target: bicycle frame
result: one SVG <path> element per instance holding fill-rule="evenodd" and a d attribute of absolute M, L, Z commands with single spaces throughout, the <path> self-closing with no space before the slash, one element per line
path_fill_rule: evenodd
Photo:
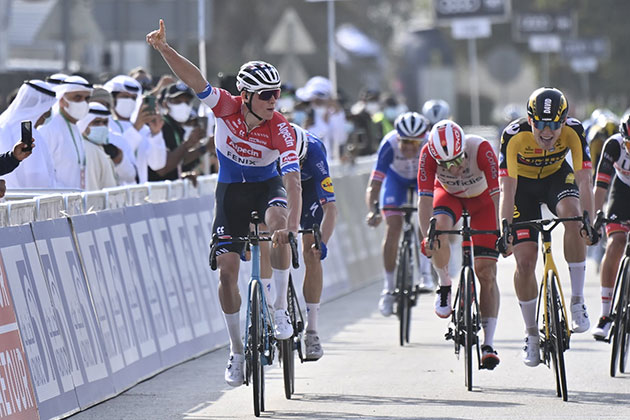
<path fill-rule="evenodd" d="M 545 331 L 545 337 L 548 341 L 550 338 L 549 325 L 550 321 L 548 318 L 549 310 L 546 306 L 548 301 L 548 284 L 551 273 L 555 275 L 555 279 L 559 279 L 558 271 L 553 258 L 551 247 L 551 232 L 559 222 L 557 222 L 548 229 L 541 228 L 540 230 L 542 237 L 542 252 L 544 264 L 544 273 L 540 287 L 540 295 L 543 299 L 539 299 L 537 311 L 537 321 L 539 317 L 541 301 L 544 302 L 545 307 L 543 312 Z M 561 301 L 564 318 L 568 320 L 562 286 L 559 281 L 556 281 L 556 285 L 558 289 Z M 571 331 L 568 324 L 565 325 L 568 339 L 571 337 Z M 567 350 L 568 346 L 569 342 L 567 342 Z"/>

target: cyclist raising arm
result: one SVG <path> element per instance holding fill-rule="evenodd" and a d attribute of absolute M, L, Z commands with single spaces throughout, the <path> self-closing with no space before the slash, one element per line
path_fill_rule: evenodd
<path fill-rule="evenodd" d="M 541 219 L 540 203 L 546 203 L 550 211 L 560 217 L 580 217 L 583 209 L 592 214 L 593 200 L 591 178 L 591 162 L 588 153 L 582 125 L 577 119 L 567 118 L 568 104 L 562 92 L 554 88 L 540 88 L 533 92 L 529 98 L 527 106 L 528 117 L 517 120 L 506 127 L 502 135 L 500 161 L 500 183 L 501 189 L 500 216 L 509 222 Z M 507 256 L 513 250 L 517 267 L 513 278 L 527 333 L 522 361 L 528 366 L 536 366 L 540 363 L 539 336 L 536 321 L 537 283 L 534 271 L 536 265 L 538 232 L 533 228 L 519 228 L 513 235 L 511 243 L 506 251 Z M 565 222 L 564 255 L 569 267 L 572 293 L 571 303 L 572 325 L 573 332 L 586 332 L 590 325 L 583 295 L 585 276 L 586 238 L 582 239 L 580 222 Z M 572 155 L 573 170 L 564 157 L 570 150 Z"/>
<path fill-rule="evenodd" d="M 418 213 L 421 231 L 425 238 L 422 243 L 422 252 L 429 256 L 438 275 L 440 285 L 435 301 L 435 312 L 441 318 L 447 318 L 452 314 L 451 293 L 452 281 L 448 272 L 450 249 L 447 238 L 439 238 L 444 245 L 430 251 L 426 243 L 431 217 L 436 217 L 436 230 L 451 230 L 461 216 L 463 209 L 467 209 L 471 218 L 471 228 L 478 230 L 498 230 L 498 167 L 497 158 L 489 142 L 479 136 L 465 135 L 460 126 L 449 120 L 442 120 L 435 124 L 431 130 L 427 143 L 422 149 L 417 177 L 419 190 Z M 484 331 L 484 342 L 482 346 L 482 366 L 487 369 L 494 369 L 500 360 L 493 346 L 500 300 L 496 277 L 496 266 L 498 253 L 495 249 L 496 235 L 474 235 L 472 239 L 474 246 L 474 268 L 481 285 L 480 300 L 481 324 Z"/>
<path fill-rule="evenodd" d="M 596 211 L 602 210 L 611 182 L 612 184 L 608 205 L 607 218 L 616 219 L 619 223 L 610 223 L 606 225 L 607 240 L 606 249 L 602 260 L 600 273 L 601 293 L 601 316 L 597 325 L 591 332 L 596 340 L 605 340 L 612 325 L 610 316 L 612 299 L 617 271 L 626 243 L 629 226 L 620 223 L 630 221 L 630 208 L 627 203 L 630 196 L 630 155 L 630 114 L 626 114 L 622 118 L 619 128 L 619 133 L 611 136 L 604 144 L 597 169 L 596 182 L 594 189 L 594 206 Z"/>
<path fill-rule="evenodd" d="M 415 112 L 406 112 L 398 117 L 394 122 L 395 129 L 386 134 L 381 142 L 378 152 L 378 158 L 374 169 L 371 175 L 366 193 L 366 204 L 370 210 L 366 218 L 367 225 L 374 227 L 378 226 L 382 220 L 381 211 L 376 207 L 383 183 L 383 206 L 398 207 L 405 203 L 407 192 L 410 188 L 417 190 L 416 179 L 420 149 L 425 140 L 429 122 L 425 117 Z M 385 209 L 386 232 L 383 244 L 384 284 L 378 306 L 382 316 L 388 316 L 392 314 L 394 301 L 396 259 L 403 222 L 403 213 Z M 423 272 L 430 277 L 430 266 L 425 262 L 426 268 Z"/>
<path fill-rule="evenodd" d="M 273 233 L 273 245 L 270 258 L 277 292 L 274 306 L 275 336 L 280 340 L 291 338 L 293 332 L 286 309 L 290 256 L 288 237 L 290 232 L 297 233 L 301 211 L 301 191 L 299 165 L 294 134 L 287 120 L 273 109 L 280 94 L 281 81 L 277 70 L 271 65 L 261 61 L 253 61 L 243 64 L 237 75 L 237 86 L 241 96 L 232 96 L 227 91 L 212 87 L 201 74 L 198 68 L 167 44 L 164 21 L 160 19 L 160 28 L 147 35 L 146 40 L 159 52 L 176 75 L 196 92 L 199 98 L 212 109 L 217 119 L 215 143 L 220 165 L 216 193 L 213 233 L 219 235 L 244 236 L 248 234 L 250 213 L 255 210 L 264 217 L 265 223 Z M 240 386 L 244 381 L 243 366 L 244 359 L 239 314 L 241 299 L 238 288 L 239 257 L 244 245 L 223 241 L 217 249 L 217 261 L 220 281 L 218 293 L 230 338 L 231 353 L 225 373 L 226 382 L 232 386 Z M 281 179 L 275 164 L 279 158 Z"/>

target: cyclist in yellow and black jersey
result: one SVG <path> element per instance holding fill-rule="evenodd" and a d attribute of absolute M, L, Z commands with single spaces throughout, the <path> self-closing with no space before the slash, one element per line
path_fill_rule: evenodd
<path fill-rule="evenodd" d="M 566 124 L 561 127 L 560 135 L 551 149 L 547 150 L 539 145 L 535 138 L 527 118 L 521 118 L 508 125 L 504 130 L 501 141 L 501 152 L 500 171 L 503 176 L 507 175 L 513 178 L 521 176 L 533 179 L 545 178 L 557 172 L 565 162 L 565 158 L 568 152 L 571 151 L 573 167 L 575 171 L 592 167 L 586 142 L 584 138 L 584 130 L 580 121 L 573 118 L 566 118 Z"/>
<path fill-rule="evenodd" d="M 563 93 L 556 88 L 540 88 L 532 93 L 527 104 L 528 119 L 520 119 L 507 126 L 502 134 L 499 169 L 501 194 L 499 209 L 500 217 L 515 222 L 527 221 L 541 218 L 541 204 L 545 203 L 553 214 L 563 217 L 581 216 L 583 208 L 591 214 L 593 205 L 591 163 L 582 125 L 577 119 L 567 118 L 568 104 Z M 510 244 L 504 255 L 514 252 L 516 267 L 514 282 L 527 334 L 523 351 L 523 362 L 529 366 L 537 366 L 540 361 L 539 338 L 536 316 L 538 290 L 535 270 L 538 251 L 538 232 L 533 228 L 519 228 L 510 233 Z M 583 294 L 585 275 L 586 246 L 588 239 L 582 239 L 580 222 L 565 222 L 564 257 L 568 264 L 571 280 L 571 300 L 572 328 L 574 332 L 586 332 L 590 326 Z M 571 150 L 573 169 L 566 160 L 566 154 Z"/>

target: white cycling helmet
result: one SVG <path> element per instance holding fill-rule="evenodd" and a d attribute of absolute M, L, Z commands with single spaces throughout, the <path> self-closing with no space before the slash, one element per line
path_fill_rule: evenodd
<path fill-rule="evenodd" d="M 394 123 L 394 126 L 398 134 L 401 138 L 422 140 L 425 136 L 430 124 L 427 118 L 416 112 L 405 112 L 397 117 Z"/>
<path fill-rule="evenodd" d="M 265 90 L 278 89 L 281 85 L 281 80 L 277 69 L 272 65 L 263 61 L 251 61 L 242 65 L 236 77 L 236 85 L 239 92 L 244 90 L 250 92 L 259 92 Z"/>
<path fill-rule="evenodd" d="M 289 123 L 293 128 L 295 134 L 296 140 L 296 149 L 300 162 L 306 157 L 308 146 L 308 132 L 298 125 L 294 123 Z"/>
<path fill-rule="evenodd" d="M 431 124 L 435 124 L 439 121 L 446 119 L 450 117 L 450 108 L 447 102 L 441 99 L 436 99 L 432 100 L 429 100 L 424 103 L 422 110 L 423 115 L 429 120 Z"/>
<path fill-rule="evenodd" d="M 451 120 L 443 120 L 438 122 L 433 126 L 429 135 L 428 144 L 428 148 L 431 156 L 439 162 L 449 161 L 461 156 L 464 150 L 465 135 L 461 127 Z"/>

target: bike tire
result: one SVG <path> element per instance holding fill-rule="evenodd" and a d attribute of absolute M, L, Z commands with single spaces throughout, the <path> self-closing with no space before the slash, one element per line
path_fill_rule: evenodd
<path fill-rule="evenodd" d="M 621 319 L 620 330 L 621 335 L 619 361 L 619 369 L 621 373 L 626 373 L 628 369 L 628 355 L 630 347 L 630 284 L 629 286 L 630 278 L 630 270 L 627 265 L 623 276 L 624 285 L 622 292 L 623 301 L 621 306 L 623 311 Z"/>
<path fill-rule="evenodd" d="M 558 397 L 562 397 L 563 401 L 567 401 L 568 397 L 566 371 L 564 353 L 566 349 L 565 342 L 565 337 L 567 325 L 565 320 L 557 285 L 557 280 L 556 275 L 552 273 L 548 280 L 548 296 L 550 299 L 549 305 L 550 310 L 549 327 L 551 344 L 555 370 L 557 393 Z"/>
<path fill-rule="evenodd" d="M 473 292 L 474 276 L 472 271 L 469 267 L 465 267 L 462 275 L 464 276 L 464 305 L 463 303 L 464 317 L 465 353 L 465 384 L 469 392 L 472 391 L 473 385 L 473 347 L 475 344 L 475 335 L 473 321 Z"/>
<path fill-rule="evenodd" d="M 399 252 L 397 264 L 397 315 L 399 319 L 399 342 L 400 346 L 404 346 L 404 342 L 408 342 L 408 335 L 407 335 L 410 311 L 410 306 L 407 283 L 408 272 L 408 260 L 407 245 L 403 243 Z"/>
<path fill-rule="evenodd" d="M 281 361 L 283 368 L 284 389 L 286 399 L 291 399 L 292 394 L 294 393 L 295 373 L 295 367 L 294 338 L 297 331 L 296 326 L 296 312 L 294 300 L 295 298 L 292 286 L 291 288 L 292 279 L 290 273 L 289 285 L 287 292 L 288 310 L 290 320 L 294 330 L 294 336 L 287 340 L 280 341 L 280 349 Z"/>
<path fill-rule="evenodd" d="M 263 335 L 265 334 L 261 312 L 262 307 L 261 305 L 262 299 L 260 285 L 258 281 L 252 281 L 250 289 L 250 320 L 251 324 L 250 331 L 250 359 L 252 376 L 254 413 L 256 417 L 260 416 L 261 411 L 264 411 L 264 372 L 261 359 L 261 354 L 263 347 Z"/>
<path fill-rule="evenodd" d="M 624 274 L 617 279 L 616 289 L 614 294 L 616 297 L 616 302 L 614 308 L 614 316 L 611 334 L 612 339 L 611 354 L 610 376 L 615 377 L 616 375 L 618 363 L 621 364 L 621 359 L 619 355 L 621 351 L 622 343 L 624 314 L 628 310 L 624 311 L 624 305 L 625 297 L 628 293 L 628 282 L 630 278 L 628 278 L 628 265 L 624 259 L 621 269 Z M 627 302 L 625 304 L 627 307 Z"/>

